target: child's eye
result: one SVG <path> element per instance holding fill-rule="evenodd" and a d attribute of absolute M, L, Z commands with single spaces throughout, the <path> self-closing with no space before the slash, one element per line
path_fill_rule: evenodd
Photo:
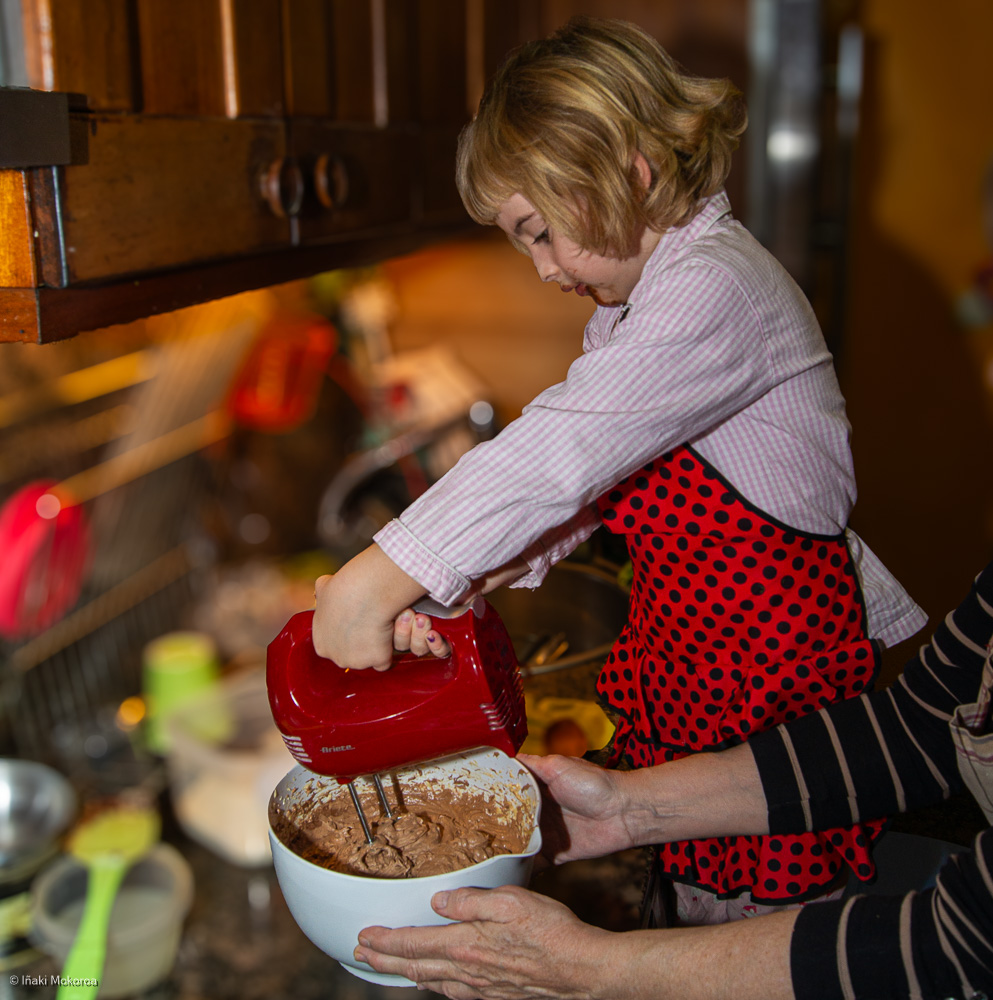
<path fill-rule="evenodd" d="M 549 232 L 548 228 L 546 228 L 533 239 L 533 244 L 544 243 L 549 241 Z"/>

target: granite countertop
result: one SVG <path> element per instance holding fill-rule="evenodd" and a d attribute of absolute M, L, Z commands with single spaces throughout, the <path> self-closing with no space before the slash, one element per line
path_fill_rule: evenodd
<path fill-rule="evenodd" d="M 299 929 L 285 904 L 272 866 L 251 869 L 236 866 L 184 836 L 172 822 L 166 806 L 165 839 L 179 849 L 193 870 L 195 888 L 193 905 L 186 920 L 175 966 L 167 980 L 139 995 L 142 1000 L 314 1000 L 333 997 L 338 1000 L 412 1000 L 411 989 L 377 986 L 354 977 L 310 942 Z M 637 927 L 646 854 L 640 849 L 593 861 L 576 862 L 537 874 L 530 887 L 565 903 L 586 921 L 617 930 Z M 61 971 L 56 962 L 44 955 L 29 963 L 4 972 L 0 980 L 0 998 L 44 1000 L 57 994 L 51 978 Z"/>

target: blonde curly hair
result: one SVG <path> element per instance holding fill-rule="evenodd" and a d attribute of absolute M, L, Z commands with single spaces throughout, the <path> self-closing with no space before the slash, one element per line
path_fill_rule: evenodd
<path fill-rule="evenodd" d="M 619 20 L 575 17 L 546 39 L 528 42 L 512 53 L 490 83 L 475 115 L 459 136 L 456 179 L 465 208 L 475 221 L 492 226 L 504 202 L 514 194 L 523 194 L 551 227 L 585 249 L 603 255 L 629 257 L 644 227 L 660 232 L 687 224 L 699 209 L 702 199 L 721 190 L 748 119 L 741 93 L 729 80 L 699 78 L 684 73 L 658 42 L 635 25 Z M 633 161 L 639 151 L 651 168 L 651 181 L 646 191 Z"/>

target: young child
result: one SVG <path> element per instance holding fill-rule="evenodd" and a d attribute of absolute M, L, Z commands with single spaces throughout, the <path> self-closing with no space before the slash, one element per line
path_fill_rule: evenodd
<path fill-rule="evenodd" d="M 408 606 L 425 593 L 449 605 L 504 583 L 531 587 L 600 524 L 626 538 L 634 570 L 629 619 L 598 680 L 598 694 L 621 716 L 609 766 L 650 767 L 693 753 L 723 747 L 869 687 L 878 668 L 878 645 L 898 642 L 921 628 L 926 617 L 847 524 L 856 495 L 844 404 L 828 352 L 809 304 L 783 268 L 732 217 L 723 186 L 746 118 L 740 95 L 730 83 L 686 76 L 655 41 L 630 23 L 576 18 L 547 40 L 525 44 L 501 68 L 460 140 L 457 173 L 462 198 L 475 221 L 499 226 L 533 262 L 541 279 L 596 301 L 581 354 L 563 382 L 544 391 L 492 441 L 479 445 L 334 577 L 319 580 L 314 639 L 317 650 L 343 666 L 388 668 L 392 645 L 422 652 L 442 642 Z M 714 919 L 693 906 L 733 915 L 825 895 L 849 867 L 865 878 L 873 872 L 870 847 L 882 824 L 789 837 L 737 837 L 675 843 L 658 848 L 662 871 L 686 888 L 683 911 L 699 922 Z"/>

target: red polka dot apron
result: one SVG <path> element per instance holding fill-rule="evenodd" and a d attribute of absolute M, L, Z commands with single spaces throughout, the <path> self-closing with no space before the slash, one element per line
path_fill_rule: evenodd
<path fill-rule="evenodd" d="M 845 537 L 808 535 L 779 523 L 744 499 L 698 453 L 683 445 L 632 474 L 597 501 L 606 528 L 626 538 L 634 572 L 628 621 L 598 678 L 597 692 L 619 717 L 608 765 L 653 766 L 697 752 L 731 746 L 762 730 L 862 692 L 871 685 L 879 666 L 875 646 L 867 637 L 864 603 Z M 852 827 L 792 836 L 738 836 L 676 842 L 658 847 L 660 868 L 671 880 L 702 887 L 725 899 L 749 890 L 757 903 L 794 902 L 822 894 L 848 864 L 863 880 L 875 873 L 869 847 L 885 823 L 881 820 Z"/>

